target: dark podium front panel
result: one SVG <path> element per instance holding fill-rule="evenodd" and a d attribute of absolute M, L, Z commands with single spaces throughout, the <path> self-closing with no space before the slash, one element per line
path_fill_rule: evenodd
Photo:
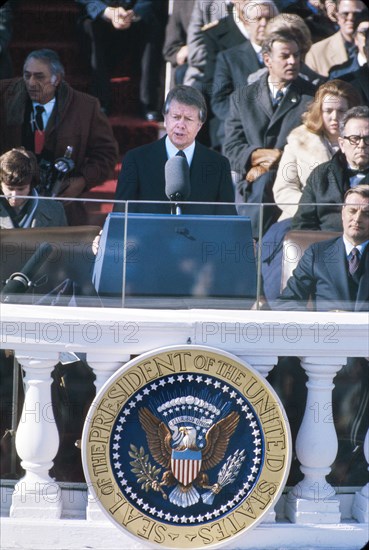
<path fill-rule="evenodd" d="M 212 216 L 141 214 L 112 213 L 108 216 L 104 226 L 100 242 L 100 249 L 95 262 L 93 279 L 96 290 L 101 297 L 120 298 L 124 305 L 128 305 L 127 298 L 154 299 L 153 306 L 160 299 L 162 305 L 181 306 L 174 299 L 192 299 L 191 305 L 211 307 L 209 300 L 232 300 L 239 299 L 256 300 L 256 272 L 250 220 L 248 218 L 235 216 Z M 146 299 L 145 307 L 150 307 Z"/>

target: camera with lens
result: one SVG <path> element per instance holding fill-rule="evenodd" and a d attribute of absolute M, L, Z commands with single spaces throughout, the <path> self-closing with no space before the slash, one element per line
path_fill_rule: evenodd
<path fill-rule="evenodd" d="M 73 150 L 73 146 L 67 146 L 64 156 L 57 159 L 53 162 L 42 158 L 39 162 L 40 184 L 36 187 L 40 195 L 47 196 L 57 196 L 63 188 L 64 181 L 69 174 L 73 171 L 75 164 L 71 157 Z"/>

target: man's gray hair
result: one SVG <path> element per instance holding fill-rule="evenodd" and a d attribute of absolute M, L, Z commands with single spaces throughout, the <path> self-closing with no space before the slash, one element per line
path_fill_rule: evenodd
<path fill-rule="evenodd" d="M 41 61 L 45 63 L 49 66 L 52 75 L 59 76 L 63 79 L 65 75 L 65 71 L 63 66 L 58 55 L 55 51 L 50 49 L 45 48 L 30 52 L 25 60 L 23 69 L 27 63 L 31 59 L 36 59 Z"/>
<path fill-rule="evenodd" d="M 360 184 L 356 186 L 347 190 L 344 196 L 344 203 L 346 203 L 346 200 L 348 196 L 355 194 L 359 195 L 362 198 L 369 199 L 369 185 L 367 184 Z"/>
<path fill-rule="evenodd" d="M 168 114 L 171 102 L 174 100 L 185 105 L 197 107 L 199 110 L 199 117 L 201 122 L 203 123 L 206 121 L 207 113 L 207 108 L 205 99 L 201 92 L 194 88 L 190 86 L 184 85 L 179 85 L 172 88 L 167 95 L 163 108 L 163 115 Z"/>
<path fill-rule="evenodd" d="M 284 43 L 295 42 L 300 49 L 299 40 L 295 35 L 292 30 L 282 30 L 273 32 L 269 34 L 263 42 L 262 47 L 262 54 L 268 53 L 269 54 L 271 53 L 273 46 L 274 42 L 280 42 Z"/>
<path fill-rule="evenodd" d="M 349 120 L 354 119 L 369 119 L 369 106 L 359 105 L 361 106 L 355 106 L 350 109 L 345 113 L 340 121 L 339 126 L 340 136 L 344 138 L 344 133 L 345 127 Z"/>

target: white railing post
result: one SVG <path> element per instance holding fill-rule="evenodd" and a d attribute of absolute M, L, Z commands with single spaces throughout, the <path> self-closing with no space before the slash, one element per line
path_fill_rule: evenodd
<path fill-rule="evenodd" d="M 300 468 L 305 478 L 293 488 L 286 498 L 286 515 L 293 523 L 339 523 L 341 518 L 338 500 L 334 489 L 325 479 L 331 470 L 330 466 L 335 460 L 338 449 L 338 441 L 332 414 L 332 400 L 333 378 L 346 362 L 346 358 L 338 357 L 303 357 L 300 364 L 306 372 L 308 379 L 306 385 L 308 389 L 306 406 L 304 416 L 296 440 L 296 454 L 301 464 Z"/>
<path fill-rule="evenodd" d="M 240 356 L 240 359 L 244 361 L 253 367 L 261 375 L 266 379 L 268 375 L 278 363 L 278 356 L 270 356 Z"/>
<path fill-rule="evenodd" d="M 354 501 L 352 511 L 352 515 L 358 522 L 363 523 L 369 523 L 369 481 L 360 491 L 355 493 Z M 364 453 L 367 463 L 369 464 L 369 428 L 365 436 L 364 446 Z M 369 465 L 368 469 L 369 472 Z"/>
<path fill-rule="evenodd" d="M 93 353 L 87 353 L 87 362 L 94 372 L 96 378 L 94 382 L 96 389 L 96 394 L 97 394 L 106 381 L 124 364 L 129 361 L 131 355 L 121 355 L 113 356 L 105 354 Z M 106 516 L 102 512 L 89 488 L 88 490 L 87 504 L 86 511 L 86 519 L 90 521 L 97 521 L 106 520 Z"/>
<path fill-rule="evenodd" d="M 53 519 L 60 518 L 62 510 L 61 490 L 58 484 L 49 476 L 49 472 L 53 465 L 53 460 L 57 453 L 59 445 L 59 435 L 54 416 L 51 395 L 52 371 L 58 361 L 59 353 L 39 351 L 36 347 L 29 351 L 15 352 L 16 357 L 25 372 L 25 398 L 21 418 L 17 430 L 15 442 L 18 455 L 22 459 L 21 465 L 25 472 L 25 476 L 18 481 L 14 490 L 10 512 L 11 517 L 18 517 Z"/>

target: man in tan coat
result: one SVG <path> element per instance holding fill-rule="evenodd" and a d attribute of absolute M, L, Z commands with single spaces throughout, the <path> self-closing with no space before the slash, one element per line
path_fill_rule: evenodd
<path fill-rule="evenodd" d="M 353 37 L 354 29 L 354 20 L 356 15 L 366 8 L 364 3 L 360 0 L 338 0 L 337 7 L 337 20 L 339 27 L 339 31 L 329 37 L 314 44 L 310 49 L 306 56 L 305 63 L 312 69 L 323 76 L 328 76 L 330 68 L 336 65 L 346 62 L 352 56 L 356 54 L 356 50 Z"/>

